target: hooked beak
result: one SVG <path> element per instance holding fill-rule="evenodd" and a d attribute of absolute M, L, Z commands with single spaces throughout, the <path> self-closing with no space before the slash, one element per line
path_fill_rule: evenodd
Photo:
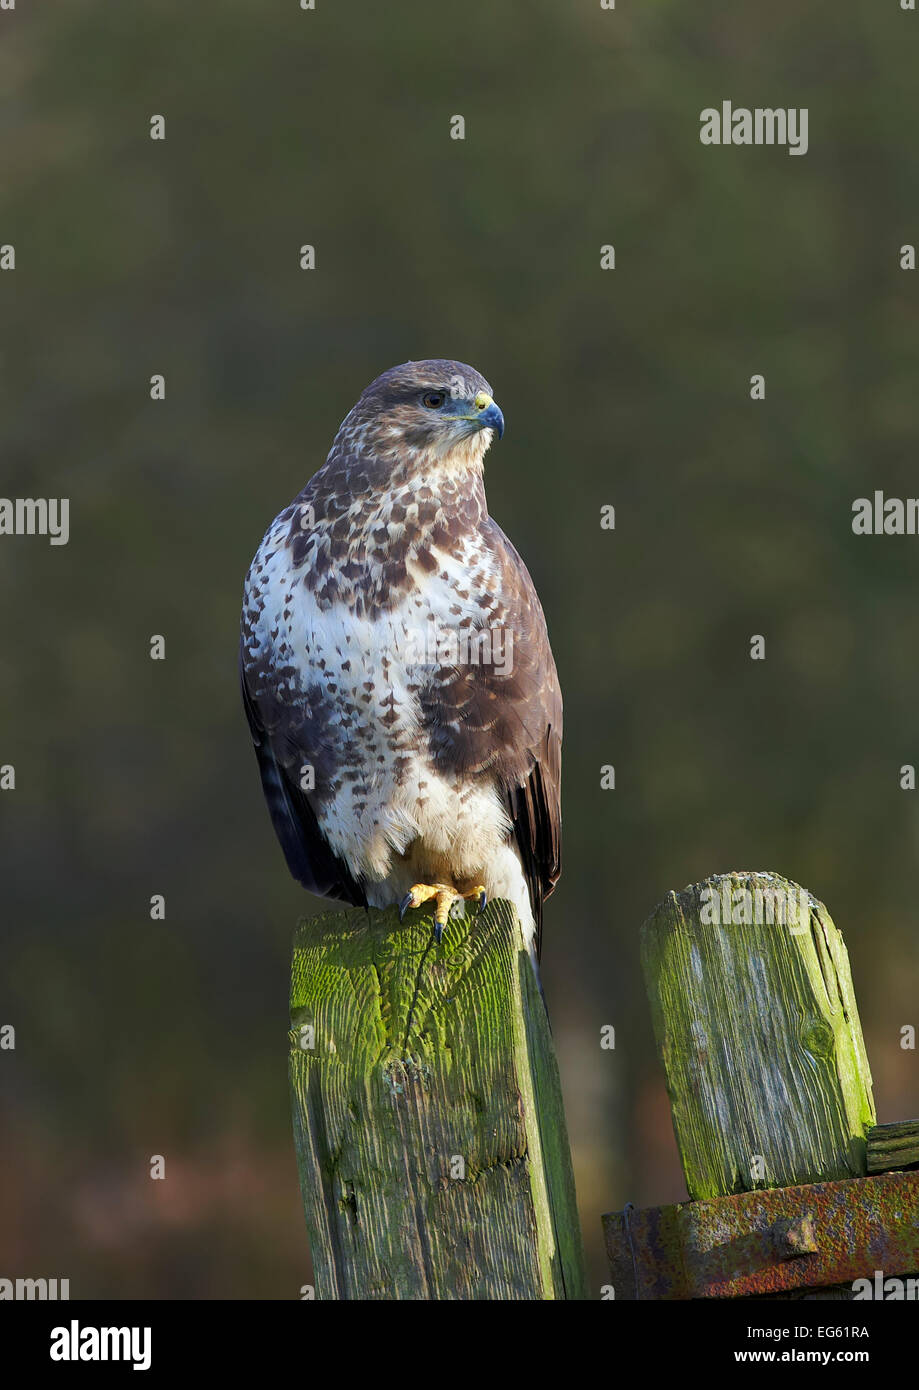
<path fill-rule="evenodd" d="M 482 391 L 477 394 L 472 403 L 472 411 L 468 413 L 461 413 L 454 407 L 456 418 L 473 422 L 479 429 L 492 428 L 500 439 L 503 435 L 505 423 L 503 413 L 488 393 Z M 457 402 L 457 406 L 462 410 L 465 402 Z"/>
<path fill-rule="evenodd" d="M 499 439 L 503 436 L 505 423 L 502 411 L 489 394 L 485 392 L 479 392 L 475 398 L 476 415 L 472 417 L 476 420 L 480 428 L 490 428 L 494 429 Z"/>

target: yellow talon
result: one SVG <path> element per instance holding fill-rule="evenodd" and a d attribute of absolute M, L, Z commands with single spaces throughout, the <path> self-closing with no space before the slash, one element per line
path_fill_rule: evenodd
<path fill-rule="evenodd" d="M 454 903 L 476 898 L 480 912 L 484 908 L 487 898 L 485 888 L 480 884 L 465 892 L 461 892 L 453 887 L 442 884 L 415 884 L 404 897 L 399 908 L 400 921 L 404 919 L 405 912 L 410 908 L 416 908 L 431 899 L 435 899 L 434 926 L 435 938 L 439 943 Z"/>

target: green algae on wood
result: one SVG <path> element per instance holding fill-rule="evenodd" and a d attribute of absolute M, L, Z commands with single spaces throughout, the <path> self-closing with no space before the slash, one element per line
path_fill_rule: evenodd
<path fill-rule="evenodd" d="M 877 1125 L 869 1129 L 866 1134 L 867 1150 L 867 1167 L 869 1173 L 889 1171 L 919 1165 L 919 1120 L 913 1120 Z"/>
<path fill-rule="evenodd" d="M 825 907 L 799 886 L 774 874 L 744 872 L 718 876 L 668 895 L 642 927 L 642 959 L 658 1047 L 665 1071 L 674 1127 L 690 1198 L 698 1199 L 768 1188 L 862 1176 L 867 1172 L 865 1132 L 875 1121 L 870 1075 L 845 946 Z"/>
<path fill-rule="evenodd" d="M 480 916 L 450 920 L 440 947 L 433 942 L 430 915 L 413 911 L 402 926 L 395 911 L 348 910 L 303 920 L 295 933 L 291 988 L 290 1075 L 295 1145 L 319 1299 L 549 1299 L 586 1297 L 586 1278 L 557 1064 L 544 1005 L 510 905 L 494 901 Z"/>

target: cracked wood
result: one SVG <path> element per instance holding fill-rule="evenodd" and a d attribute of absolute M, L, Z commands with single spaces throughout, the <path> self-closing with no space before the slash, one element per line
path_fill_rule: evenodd
<path fill-rule="evenodd" d="M 707 1198 L 757 1189 L 864 1176 L 867 1170 L 865 1132 L 875 1119 L 870 1075 L 844 941 L 825 907 L 799 886 L 772 873 L 737 873 L 717 876 L 666 897 L 642 928 L 642 957 L 659 1052 L 664 1065 L 674 1126 L 690 1198 Z"/>
<path fill-rule="evenodd" d="M 515 916 L 507 903 L 494 901 L 481 916 L 449 921 L 441 947 L 433 944 L 430 921 L 417 915 L 400 927 L 395 911 L 349 910 L 302 921 L 297 930 L 292 971 L 290 1076 L 297 1157 L 318 1297 L 346 1299 L 546 1299 L 586 1297 L 586 1279 L 556 1059 L 543 1004 Z"/>

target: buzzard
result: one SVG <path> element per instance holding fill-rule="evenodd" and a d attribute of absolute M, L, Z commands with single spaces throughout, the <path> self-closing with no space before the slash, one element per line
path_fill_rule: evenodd
<path fill-rule="evenodd" d="M 505 423 L 487 382 L 473 368 L 448 359 L 408 362 L 384 372 L 365 390 L 338 430 L 327 459 L 291 504 L 272 521 L 251 564 L 245 585 L 240 654 L 242 692 L 270 814 L 292 875 L 308 890 L 356 905 L 416 907 L 433 900 L 436 940 L 451 913 L 498 896 L 515 904 L 530 954 L 539 957 L 543 902 L 559 880 L 562 699 L 542 609 L 528 571 L 514 547 L 488 513 L 483 480 L 484 454 Z"/>

